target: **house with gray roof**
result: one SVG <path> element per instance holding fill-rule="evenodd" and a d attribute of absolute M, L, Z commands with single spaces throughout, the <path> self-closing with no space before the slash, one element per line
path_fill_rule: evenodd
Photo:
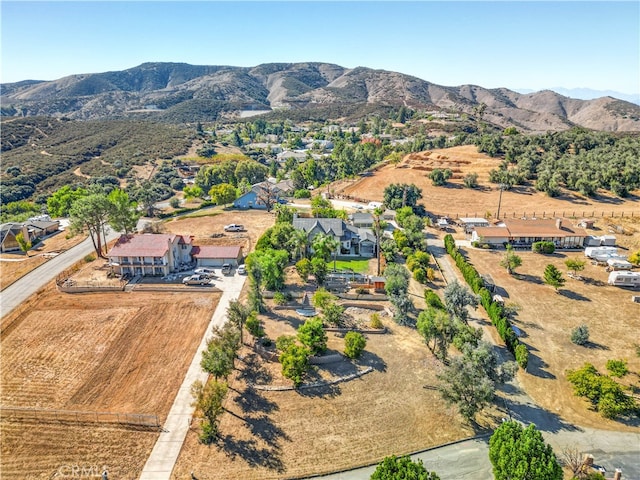
<path fill-rule="evenodd" d="M 308 235 L 309 243 L 313 243 L 313 238 L 320 233 L 330 235 L 340 242 L 338 255 L 343 256 L 352 256 L 370 258 L 376 256 L 376 239 L 372 230 L 367 228 L 362 228 L 347 224 L 343 220 L 335 218 L 294 218 L 293 223 L 294 228 L 305 231 Z"/>

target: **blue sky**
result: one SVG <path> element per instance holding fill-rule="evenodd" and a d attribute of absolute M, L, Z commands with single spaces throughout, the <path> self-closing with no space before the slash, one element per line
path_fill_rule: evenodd
<path fill-rule="evenodd" d="M 442 85 L 474 84 L 489 88 L 534 89 L 557 87 L 576 88 L 581 87 L 635 94 L 640 93 L 640 1 L 613 2 L 541 1 L 532 2 L 482 1 L 346 2 L 333 1 L 313 2 L 247 2 L 180 2 L 122 1 L 100 2 L 34 2 L 1 0 L 1 82 L 12 82 L 28 79 L 50 80 L 73 74 L 127 69 L 148 61 L 169 61 L 195 64 L 249 66 L 272 62 L 317 61 L 335 63 L 345 67 L 363 66 L 402 72 Z"/>

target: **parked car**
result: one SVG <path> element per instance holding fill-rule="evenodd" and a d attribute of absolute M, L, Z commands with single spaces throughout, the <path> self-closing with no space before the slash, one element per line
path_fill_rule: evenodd
<path fill-rule="evenodd" d="M 243 265 L 239 265 L 237 269 L 237 273 L 241 275 L 245 275 L 246 273 L 246 268 L 244 264 Z"/>
<path fill-rule="evenodd" d="M 200 274 L 196 274 L 184 278 L 183 280 L 183 284 L 188 285 L 207 285 L 211 284 L 211 281 L 207 275 Z"/>
<path fill-rule="evenodd" d="M 195 275 L 196 274 L 205 275 L 209 277 L 210 277 L 214 276 L 215 272 L 213 268 L 201 267 L 194 270 Z"/>
<path fill-rule="evenodd" d="M 232 268 L 230 264 L 227 263 L 222 266 L 222 274 L 227 275 L 231 274 L 232 270 Z"/>
<path fill-rule="evenodd" d="M 244 231 L 244 226 L 239 224 L 229 224 L 224 227 L 224 231 L 231 232 L 237 232 Z"/>

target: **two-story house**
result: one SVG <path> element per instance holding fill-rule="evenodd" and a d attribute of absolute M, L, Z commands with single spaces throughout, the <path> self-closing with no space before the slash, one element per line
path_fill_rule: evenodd
<path fill-rule="evenodd" d="M 361 228 L 345 223 L 343 220 L 334 218 L 294 218 L 293 223 L 294 228 L 305 231 L 308 235 L 309 243 L 313 243 L 313 238 L 320 233 L 330 235 L 340 242 L 338 255 L 347 256 L 356 256 L 369 258 L 376 256 L 376 239 L 372 230 L 367 228 Z"/>
<path fill-rule="evenodd" d="M 190 264 L 192 260 L 191 254 L 192 250 L 192 238 L 184 235 L 168 234 L 144 234 L 140 235 L 122 235 L 108 254 L 109 262 L 115 273 L 130 276 L 144 275 L 165 276 L 172 272 L 180 270 L 182 266 Z"/>

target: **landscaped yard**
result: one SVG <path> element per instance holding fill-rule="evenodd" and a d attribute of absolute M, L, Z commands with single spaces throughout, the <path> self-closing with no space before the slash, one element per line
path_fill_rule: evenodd
<path fill-rule="evenodd" d="M 372 260 L 368 259 L 352 259 L 348 260 L 335 260 L 335 268 L 338 270 L 347 270 L 352 271 L 356 273 L 369 273 L 371 261 L 375 262 L 375 259 Z M 332 260 L 326 264 L 331 272 L 334 268 L 334 260 Z"/>

